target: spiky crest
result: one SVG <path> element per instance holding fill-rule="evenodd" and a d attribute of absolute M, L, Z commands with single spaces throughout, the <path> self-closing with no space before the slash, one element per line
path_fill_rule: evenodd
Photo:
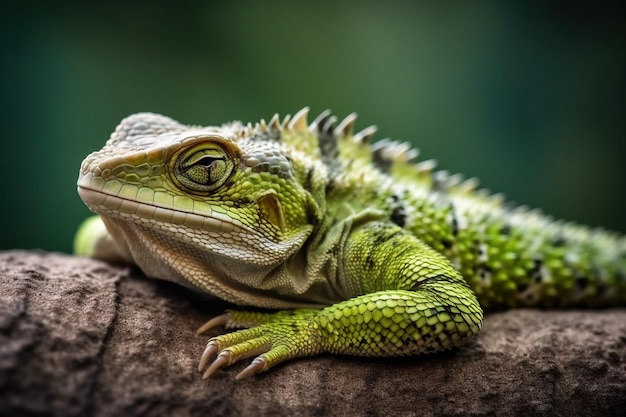
<path fill-rule="evenodd" d="M 308 122 L 307 119 L 308 117 L 309 107 L 304 107 L 299 111 L 295 114 L 289 123 L 288 128 L 295 131 L 302 133 L 306 131 L 308 126 L 307 127 Z"/>
<path fill-rule="evenodd" d="M 488 189 L 478 189 L 479 182 L 475 177 L 466 179 L 460 174 L 452 174 L 445 170 L 435 171 L 437 164 L 434 159 L 417 161 L 420 151 L 405 141 L 399 141 L 385 138 L 372 143 L 373 138 L 377 131 L 377 127 L 373 125 L 367 127 L 353 134 L 357 117 L 357 113 L 351 113 L 338 123 L 338 118 L 327 109 L 321 112 L 309 125 L 308 121 L 309 107 L 304 107 L 292 116 L 288 114 L 282 119 L 275 113 L 267 123 L 263 118 L 254 126 L 248 124 L 243 129 L 242 136 L 251 132 L 264 133 L 268 131 L 289 131 L 295 133 L 317 133 L 317 145 L 322 161 L 335 169 L 339 167 L 337 158 L 344 158 L 344 162 L 351 165 L 361 158 L 361 164 L 372 163 L 381 171 L 393 177 L 414 181 L 432 189 L 453 195 L 473 195 L 476 199 L 496 205 L 503 204 L 504 196 L 500 194 L 492 194 Z"/>

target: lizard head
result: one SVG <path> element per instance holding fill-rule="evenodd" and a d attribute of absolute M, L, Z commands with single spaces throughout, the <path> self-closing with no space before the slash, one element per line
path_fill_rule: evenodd
<path fill-rule="evenodd" d="M 283 262 L 301 247 L 321 217 L 323 199 L 314 196 L 323 190 L 322 173 L 316 172 L 306 155 L 286 149 L 279 139 L 284 126 L 275 122 L 244 126 L 238 121 L 218 127 L 196 127 L 184 125 L 164 116 L 148 113 L 140 113 L 128 117 L 121 122 L 102 149 L 89 155 L 82 164 L 78 181 L 78 193 L 89 209 L 99 214 L 118 245 L 125 246 L 138 263 L 145 257 L 145 248 L 184 247 L 184 253 L 201 252 L 205 257 L 213 257 L 215 262 L 232 260 L 255 267 L 263 266 L 272 267 Z M 150 245 L 146 245 L 146 240 L 157 241 Z"/>

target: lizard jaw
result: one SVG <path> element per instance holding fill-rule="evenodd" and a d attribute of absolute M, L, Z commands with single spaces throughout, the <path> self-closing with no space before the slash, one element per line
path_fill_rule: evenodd
<path fill-rule="evenodd" d="M 233 223 L 207 216 L 203 216 L 192 213 L 160 207 L 127 199 L 83 186 L 79 184 L 77 188 L 78 193 L 82 201 L 87 205 L 89 209 L 95 212 L 106 216 L 117 217 L 124 217 L 128 218 L 137 217 L 147 220 L 152 220 L 187 226 L 194 229 L 201 229 L 219 232 L 231 232 L 237 227 Z"/>

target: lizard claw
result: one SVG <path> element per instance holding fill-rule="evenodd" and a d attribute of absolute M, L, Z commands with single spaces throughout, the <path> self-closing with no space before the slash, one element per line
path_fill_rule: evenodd
<path fill-rule="evenodd" d="M 209 340 L 201 357 L 198 368 L 198 372 L 203 372 L 203 379 L 207 379 L 220 369 L 244 359 L 257 356 L 248 366 L 236 376 L 237 381 L 264 371 L 281 362 L 296 357 L 309 355 L 315 352 L 316 333 L 312 333 L 311 320 L 317 314 L 317 310 L 299 310 L 274 313 L 262 313 L 230 312 L 211 319 L 198 329 L 198 334 L 217 326 L 224 325 L 228 328 L 237 327 L 248 327 L 244 329 L 214 337 Z"/>
<path fill-rule="evenodd" d="M 267 365 L 268 362 L 266 358 L 261 355 L 253 360 L 249 366 L 248 366 L 234 378 L 237 380 L 240 380 L 255 374 L 263 371 Z"/>
<path fill-rule="evenodd" d="M 248 340 L 244 340 L 238 343 L 232 344 L 225 342 L 226 348 L 217 340 L 210 340 L 207 345 L 203 353 L 197 370 L 201 372 L 206 368 L 210 360 L 217 355 L 215 359 L 204 372 L 203 379 L 207 379 L 218 370 L 239 361 L 241 359 L 252 356 L 256 354 L 267 352 L 270 348 L 269 343 L 265 338 L 255 338 Z M 247 368 L 242 371 L 238 377 L 240 379 L 267 369 L 267 359 L 259 355 Z"/>
<path fill-rule="evenodd" d="M 217 357 L 214 361 L 204 373 L 203 375 L 203 379 L 207 379 L 218 370 L 223 367 L 228 365 L 231 361 L 232 355 L 230 351 L 222 351 Z"/>
<path fill-rule="evenodd" d="M 231 321 L 231 317 L 229 313 L 226 313 L 219 316 L 213 318 L 205 323 L 199 328 L 197 330 L 195 334 L 200 335 L 212 328 L 220 326 L 225 326 Z"/>
<path fill-rule="evenodd" d="M 219 347 L 218 343 L 214 341 L 210 341 L 207 345 L 203 353 L 198 367 L 198 371 L 201 372 L 207 365 L 209 360 L 218 353 Z"/>

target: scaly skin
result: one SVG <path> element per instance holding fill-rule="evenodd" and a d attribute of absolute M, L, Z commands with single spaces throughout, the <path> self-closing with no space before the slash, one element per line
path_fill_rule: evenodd
<path fill-rule="evenodd" d="M 243 306 L 282 309 L 274 313 L 231 311 L 204 324 L 199 333 L 220 325 L 243 330 L 211 338 L 199 363 L 205 379 L 222 367 L 247 357 L 256 357 L 238 378 L 261 372 L 284 360 L 327 352 L 367 356 L 395 356 L 434 352 L 463 344 L 480 330 L 484 309 L 524 306 L 605 306 L 626 304 L 626 239 L 616 234 L 555 222 L 536 211 L 506 207 L 498 197 L 476 189 L 476 181 L 433 171 L 433 161 L 412 162 L 418 153 L 405 144 L 384 140 L 369 146 L 373 127 L 353 135 L 354 115 L 349 116 L 336 126 L 336 119 L 325 112 L 308 126 L 306 108 L 281 123 L 277 116 L 252 126 L 235 122 L 218 127 L 188 127 L 166 117 L 147 113 L 133 115 L 122 121 L 102 150 L 92 153 L 83 161 L 78 182 L 79 196 L 99 217 L 88 218 L 76 235 L 76 253 L 108 260 L 134 262 L 149 276 L 175 282 Z"/>

